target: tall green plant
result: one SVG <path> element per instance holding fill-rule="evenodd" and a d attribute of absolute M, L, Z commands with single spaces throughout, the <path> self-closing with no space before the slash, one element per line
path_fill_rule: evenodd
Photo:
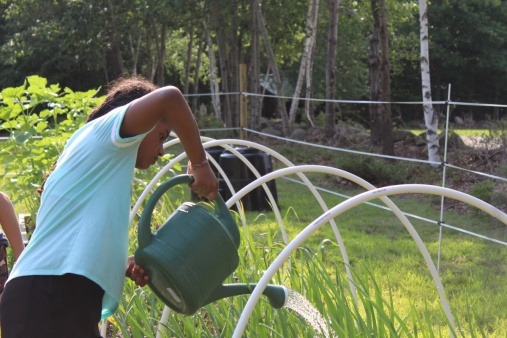
<path fill-rule="evenodd" d="M 425 300 L 422 309 L 414 306 L 408 314 L 401 314 L 398 302 L 390 286 L 387 290 L 382 286 L 385 281 L 384 277 L 374 273 L 370 262 L 361 265 L 362 269 L 352 269 L 356 286 L 358 303 L 354 301 L 341 265 L 327 259 L 328 251 L 337 250 L 337 244 L 329 240 L 323 240 L 316 251 L 306 247 L 299 248 L 288 263 L 281 267 L 273 279 L 271 283 L 283 285 L 291 289 L 290 293 L 298 292 L 323 316 L 330 337 L 447 337 L 450 332 L 456 337 L 478 337 L 476 324 L 473 319 L 474 315 L 471 310 L 469 314 L 471 319 L 456 331 L 446 322 L 436 325 L 437 319 Z M 248 299 L 247 295 L 222 299 L 205 306 L 192 316 L 185 316 L 170 311 L 167 322 L 161 323 L 163 305 L 148 288 L 140 288 L 127 280 L 118 312 L 105 323 L 108 327 L 108 338 L 120 335 L 124 337 L 156 337 L 158 332 L 161 337 L 230 337 L 233 333 Z M 244 337 L 310 337 L 321 336 L 312 325 L 291 308 L 273 309 L 263 296 L 256 305 L 245 329 Z M 226 282 L 256 282 L 261 278 L 264 271 L 285 246 L 273 240 L 276 235 L 274 231 L 268 230 L 262 234 L 254 233 L 247 227 L 240 229 L 242 238 L 239 250 L 240 263 L 237 270 Z M 160 209 L 164 210 L 170 206 L 169 200 L 164 200 Z M 135 250 L 135 238 L 131 242 L 131 250 Z"/>
<path fill-rule="evenodd" d="M 103 98 L 96 97 L 98 90 L 90 90 L 86 92 L 75 92 L 68 88 L 63 89 L 57 84 L 48 84 L 47 79 L 34 75 L 28 77 L 20 87 L 11 87 L 3 89 L 0 96 L 0 131 L 6 131 L 9 136 L 7 141 L 2 143 L 2 154 L 1 161 L 3 168 L 3 188 L 9 192 L 14 202 L 23 204 L 30 213 L 34 223 L 35 213 L 39 204 L 39 196 L 36 191 L 57 158 L 69 136 L 83 124 L 90 110 L 98 105 Z"/>

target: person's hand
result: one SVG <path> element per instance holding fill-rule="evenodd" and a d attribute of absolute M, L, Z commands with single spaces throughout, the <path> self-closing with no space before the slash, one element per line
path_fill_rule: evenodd
<path fill-rule="evenodd" d="M 218 192 L 218 181 L 208 162 L 206 161 L 198 166 L 194 165 L 190 162 L 188 164 L 188 168 L 187 173 L 193 176 L 194 182 L 189 185 L 193 192 L 200 198 L 206 198 L 212 200 L 216 199 Z"/>
<path fill-rule="evenodd" d="M 128 266 L 126 272 L 126 277 L 130 278 L 131 280 L 135 282 L 135 284 L 142 287 L 146 285 L 148 282 L 148 276 L 143 268 L 136 264 L 133 256 L 128 257 Z"/>

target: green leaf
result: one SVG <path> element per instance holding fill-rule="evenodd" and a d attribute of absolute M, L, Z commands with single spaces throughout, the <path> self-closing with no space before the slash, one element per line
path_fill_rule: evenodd
<path fill-rule="evenodd" d="M 46 88 L 47 84 L 47 79 L 44 78 L 37 75 L 27 76 L 27 80 L 29 84 L 28 91 L 32 93 L 43 93 L 43 89 Z"/>
<path fill-rule="evenodd" d="M 39 133 L 42 133 L 48 126 L 48 124 L 44 121 L 39 121 L 41 122 L 37 123 L 35 130 Z"/>
<path fill-rule="evenodd" d="M 18 126 L 19 125 L 17 121 L 15 120 L 11 120 L 7 121 L 2 124 L 2 128 L 7 129 L 16 129 Z"/>
<path fill-rule="evenodd" d="M 16 143 L 24 143 L 29 140 L 32 136 L 32 134 L 31 133 L 27 131 L 22 131 L 16 130 L 12 132 L 12 135 Z"/>
<path fill-rule="evenodd" d="M 54 85 L 50 85 L 49 89 L 50 87 L 50 91 L 51 90 L 56 93 L 59 93 L 61 91 L 61 87 L 57 84 L 52 84 Z"/>
<path fill-rule="evenodd" d="M 42 110 L 39 114 L 40 117 L 42 118 L 46 118 L 50 116 L 51 116 L 52 113 L 47 109 Z"/>
<path fill-rule="evenodd" d="M 2 99 L 5 103 L 11 102 L 13 101 L 8 99 L 11 98 L 15 98 L 19 97 L 24 94 L 25 87 L 23 84 L 22 86 L 16 87 L 10 87 L 3 89 L 1 93 Z"/>

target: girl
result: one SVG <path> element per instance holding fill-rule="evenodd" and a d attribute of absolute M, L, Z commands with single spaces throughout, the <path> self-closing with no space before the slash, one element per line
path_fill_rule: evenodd
<path fill-rule="evenodd" d="M 87 123 L 69 139 L 53 171 L 46 180 L 37 219 L 37 226 L 26 248 L 14 267 L 6 284 L 0 309 L 2 337 L 100 337 L 98 326 L 100 319 L 111 315 L 117 309 L 125 274 L 141 287 L 147 284 L 147 275 L 128 255 L 129 216 L 134 168 L 145 169 L 154 164 L 163 153 L 163 144 L 172 130 L 178 135 L 189 159 L 189 172 L 194 178 L 191 188 L 197 196 L 215 200 L 218 190 L 218 181 L 207 162 L 196 122 L 185 99 L 177 88 L 170 86 L 158 88 L 142 78 L 119 79 L 110 89 L 103 104 L 92 112 Z"/>

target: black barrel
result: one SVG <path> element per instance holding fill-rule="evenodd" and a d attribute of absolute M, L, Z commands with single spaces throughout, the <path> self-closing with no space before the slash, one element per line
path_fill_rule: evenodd
<path fill-rule="evenodd" d="M 204 150 L 219 164 L 220 159 L 220 155 L 223 153 L 224 149 L 222 146 L 212 146 L 214 147 L 209 147 Z M 215 166 L 216 165 L 211 164 L 211 160 L 210 162 L 210 166 L 217 177 L 218 177 L 218 171 Z"/>
<path fill-rule="evenodd" d="M 250 183 L 256 180 L 256 176 L 251 171 L 237 156 L 228 151 L 224 151 L 220 156 L 219 163 L 225 174 L 230 181 L 235 191 L 237 192 Z M 257 149 L 246 147 L 239 147 L 234 148 L 247 159 L 257 170 L 261 176 L 263 176 L 273 171 L 271 159 L 270 155 Z M 259 186 L 253 190 L 241 199 L 244 209 L 252 211 L 271 210 L 268 197 L 263 187 Z M 224 179 L 219 174 L 219 189 L 221 194 L 226 202 L 232 195 Z M 272 180 L 266 183 L 276 203 L 277 203 L 276 181 Z"/>

